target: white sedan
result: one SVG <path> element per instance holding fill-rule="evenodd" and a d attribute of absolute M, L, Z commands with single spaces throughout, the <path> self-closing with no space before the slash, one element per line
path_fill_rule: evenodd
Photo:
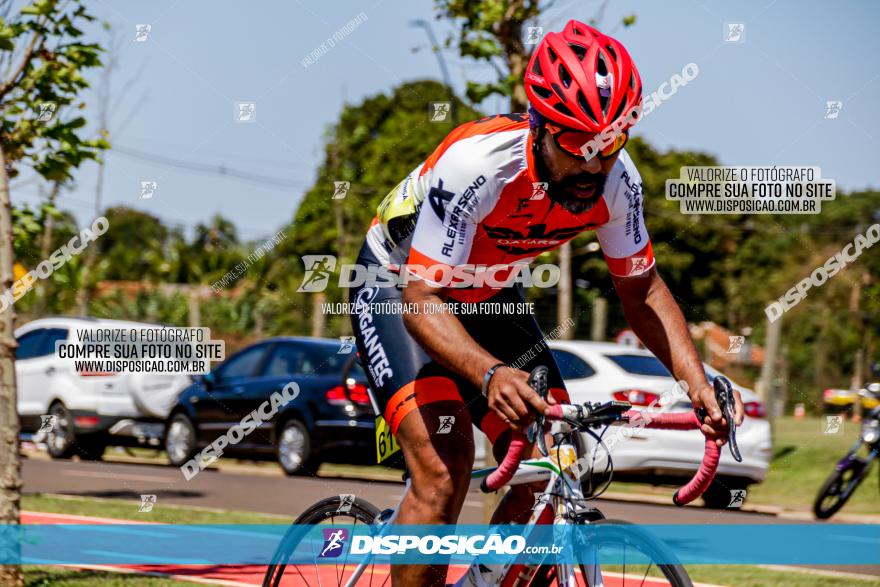
<path fill-rule="evenodd" d="M 644 409 L 654 403 L 651 409 L 682 413 L 693 408 L 684 393 L 673 393 L 675 382 L 668 371 L 652 353 L 635 347 L 609 343 L 558 340 L 549 343 L 566 384 L 572 403 L 605 402 L 613 399 L 628 401 L 637 409 Z M 674 431 L 650 429 L 633 429 L 632 437 L 626 441 L 609 442 L 615 478 L 619 480 L 646 480 L 655 484 L 678 483 L 689 478 L 698 468 L 702 457 L 704 440 L 698 431 Z M 764 407 L 753 391 L 731 382 L 742 396 L 747 416 L 735 435 L 743 458 L 740 464 L 733 459 L 726 445 L 723 450 L 716 481 L 703 497 L 707 506 L 724 508 L 731 504 L 731 492 L 762 481 L 766 474 L 772 454 L 771 434 Z M 710 380 L 720 373 L 708 366 L 704 366 Z M 603 440 L 609 441 L 610 430 Z"/>

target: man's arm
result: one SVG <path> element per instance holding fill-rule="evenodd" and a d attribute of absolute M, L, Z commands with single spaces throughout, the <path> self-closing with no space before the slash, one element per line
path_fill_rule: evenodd
<path fill-rule="evenodd" d="M 680 308 L 656 269 L 652 269 L 641 276 L 625 277 L 613 276 L 613 281 L 624 310 L 625 316 L 633 331 L 670 371 L 677 380 L 686 382 L 689 396 L 695 408 L 705 407 L 709 413 L 702 428 L 703 433 L 710 437 L 727 435 L 727 424 L 723 419 L 714 395 L 714 389 L 707 381 L 703 366 L 688 330 L 686 322 Z M 739 392 L 735 392 L 736 400 L 736 425 L 741 424 L 744 416 L 743 406 Z"/>
<path fill-rule="evenodd" d="M 403 293 L 403 301 L 419 309 L 419 313 L 404 313 L 404 323 L 408 331 L 433 359 L 445 367 L 462 376 L 478 388 L 482 387 L 483 377 L 492 366 L 503 362 L 481 347 L 468 333 L 455 315 L 448 312 L 424 311 L 444 303 L 446 296 L 445 290 L 431 285 L 422 279 L 408 282 Z M 492 377 L 488 390 L 488 406 L 515 428 L 527 425 L 534 415 L 528 407 L 543 413 L 547 405 L 528 385 L 528 373 L 514 368 L 499 368 Z M 550 397 L 548 403 L 555 403 Z"/>

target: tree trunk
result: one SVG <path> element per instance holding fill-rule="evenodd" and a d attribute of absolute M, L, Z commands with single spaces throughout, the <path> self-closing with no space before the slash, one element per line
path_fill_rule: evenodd
<path fill-rule="evenodd" d="M 76 305 L 79 316 L 88 316 L 88 306 L 90 298 L 89 281 L 91 277 L 91 270 L 94 265 L 97 251 L 95 245 L 88 247 L 83 258 L 83 265 L 80 280 L 80 285 L 76 297 Z M 95 191 L 95 211 L 96 217 L 101 216 L 101 204 L 104 180 L 105 162 L 102 157 L 98 162 L 98 172 Z"/>
<path fill-rule="evenodd" d="M 0 313 L 0 524 L 10 530 L 10 526 L 20 524 L 20 502 L 22 482 L 18 440 L 20 428 L 17 409 L 14 351 L 16 345 L 13 333 L 14 311 L 11 305 Z M 13 244 L 10 197 L 5 154 L 0 141 L 0 290 L 5 291 L 13 285 Z M 0 585 L 14 587 L 23 585 L 21 567 L 17 565 L 0 565 Z M 0 539 L 0 558 L 18 558 L 20 552 L 16 534 L 13 541 Z"/>
<path fill-rule="evenodd" d="M 765 346 L 765 354 L 760 376 L 759 380 L 756 385 L 756 390 L 767 410 L 768 417 L 772 424 L 773 414 L 773 396 L 772 391 L 779 347 L 782 322 L 782 316 L 773 322 L 768 323 Z"/>
<path fill-rule="evenodd" d="M 568 325 L 572 315 L 572 290 L 571 267 L 571 247 L 570 242 L 566 242 L 559 248 L 560 274 L 560 281 L 557 289 L 558 293 L 557 316 L 557 326 Z M 559 338 L 564 339 L 573 339 L 574 329 L 570 327 L 566 327 L 559 330 Z"/>
<path fill-rule="evenodd" d="M 608 302 L 606 298 L 602 297 L 597 297 L 594 301 L 592 309 L 591 330 L 591 340 L 604 342 L 606 339 Z"/>
<path fill-rule="evenodd" d="M 49 259 L 54 229 L 54 215 L 48 214 L 44 221 L 44 228 L 41 243 L 41 251 L 40 260 Z M 34 310 L 34 316 L 39 317 L 45 313 L 48 305 L 50 282 L 45 279 L 38 289 L 38 297 L 36 306 Z M 48 204 L 54 208 L 61 186 L 61 181 L 54 182 L 48 198 Z"/>

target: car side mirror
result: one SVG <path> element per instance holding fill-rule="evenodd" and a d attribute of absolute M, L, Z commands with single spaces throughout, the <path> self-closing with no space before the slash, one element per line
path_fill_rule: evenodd
<path fill-rule="evenodd" d="M 202 376 L 202 381 L 206 389 L 210 390 L 216 386 L 219 379 L 217 375 L 213 372 L 208 372 Z"/>

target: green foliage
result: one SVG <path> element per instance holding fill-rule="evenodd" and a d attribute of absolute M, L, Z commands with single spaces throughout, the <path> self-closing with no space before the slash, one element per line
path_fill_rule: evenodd
<path fill-rule="evenodd" d="M 71 178 L 71 170 L 87 160 L 96 159 L 100 151 L 110 146 L 104 139 L 82 139 L 79 133 L 87 122 L 78 112 L 86 105 L 79 101 L 79 95 L 89 85 L 82 74 L 84 70 L 102 65 L 99 56 L 101 49 L 98 45 L 81 42 L 83 32 L 77 25 L 94 20 L 81 1 L 38 0 L 23 8 L 10 23 L 0 19 L 0 58 L 8 66 L 9 78 L 0 80 L 0 109 L 4 113 L 0 127 L 7 167 L 11 177 L 17 176 L 21 164 L 27 164 L 47 180 L 56 181 Z"/>

